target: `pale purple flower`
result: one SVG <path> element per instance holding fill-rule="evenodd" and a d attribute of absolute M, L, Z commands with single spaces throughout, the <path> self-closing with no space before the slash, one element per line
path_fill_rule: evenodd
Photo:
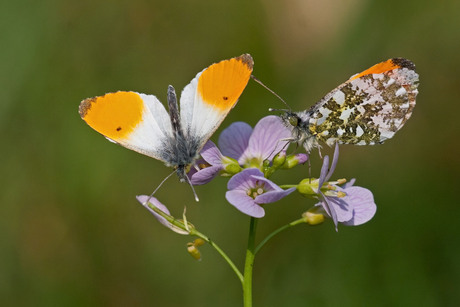
<path fill-rule="evenodd" d="M 355 226 L 363 224 L 369 221 L 375 215 L 376 211 L 376 205 L 374 201 L 373 195 L 371 191 L 365 188 L 357 186 L 351 186 L 353 187 L 346 188 L 342 190 L 346 195 L 343 199 L 345 203 L 349 205 L 349 210 L 352 211 L 352 215 L 351 219 L 347 220 L 340 221 L 342 224 L 350 226 Z"/>
<path fill-rule="evenodd" d="M 148 210 L 149 210 L 160 223 L 173 231 L 180 234 L 187 235 L 190 233 L 180 228 L 175 226 L 168 221 L 163 217 L 157 213 L 148 206 L 147 201 L 154 206 L 159 209 L 163 212 L 168 215 L 170 215 L 170 213 L 168 209 L 160 202 L 154 197 L 150 197 L 147 195 L 139 195 L 141 196 L 136 196 L 136 199 Z"/>
<path fill-rule="evenodd" d="M 254 167 L 261 168 L 264 160 L 271 161 L 277 153 L 284 152 L 289 142 L 284 140 L 291 137 L 290 131 L 285 126 L 277 116 L 268 116 L 261 119 L 253 129 L 249 124 L 242 122 L 237 122 L 233 123 L 222 132 L 218 140 L 219 148 L 217 148 L 213 142 L 208 141 L 201 151 L 202 160 L 198 160 L 196 164 L 204 163 L 206 167 L 193 167 L 189 173 L 192 184 L 198 185 L 207 183 L 228 166 L 232 164 L 231 158 L 237 161 L 238 164 L 247 168 Z M 304 164 L 308 157 L 306 154 L 297 154 L 290 160 L 297 160 L 295 164 Z"/>
<path fill-rule="evenodd" d="M 337 223 L 353 226 L 363 224 L 370 220 L 374 215 L 376 211 L 376 205 L 374 201 L 372 192 L 367 189 L 353 185 L 354 179 L 343 187 L 336 185 L 336 183 L 330 183 L 332 188 L 323 193 L 321 189 L 324 183 L 328 181 L 334 172 L 338 159 L 339 153 L 338 144 L 336 144 L 332 163 L 329 171 L 329 157 L 325 156 L 323 160 L 323 164 L 318 184 L 318 189 L 317 194 L 320 201 L 314 206 L 321 206 L 327 215 L 332 218 L 337 229 Z"/>
<path fill-rule="evenodd" d="M 282 150 L 286 148 L 288 142 L 283 140 L 291 137 L 290 131 L 281 121 L 279 117 L 275 116 L 266 116 L 259 121 L 253 129 L 246 123 L 242 122 L 235 122 L 222 132 L 219 138 L 219 146 L 223 155 L 236 159 L 240 165 L 248 166 L 254 164 L 261 164 L 265 159 L 272 160 L 274 156 Z"/>
<path fill-rule="evenodd" d="M 265 215 L 265 211 L 261 205 L 263 204 L 275 202 L 290 194 L 296 189 L 295 187 L 285 190 L 284 190 L 271 181 L 264 177 L 262 172 L 256 168 L 248 168 L 237 174 L 230 179 L 227 186 L 229 190 L 226 193 L 226 199 L 241 212 L 253 217 L 260 218 Z"/>

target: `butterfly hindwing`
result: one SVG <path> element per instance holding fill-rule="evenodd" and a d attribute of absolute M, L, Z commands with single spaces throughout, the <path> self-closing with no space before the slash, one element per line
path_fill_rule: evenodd
<path fill-rule="evenodd" d="M 415 98 L 418 92 L 418 75 L 415 71 L 415 65 L 407 59 L 395 58 L 375 65 L 361 73 L 353 76 L 347 81 L 329 93 L 309 110 L 293 113 L 282 116 L 286 124 L 292 116 L 298 118 L 298 125 L 291 126 L 293 139 L 303 144 L 308 153 L 313 147 L 318 147 L 321 140 L 330 146 L 335 143 L 344 144 L 366 145 L 379 144 L 392 137 L 405 123 L 410 117 L 415 106 Z"/>

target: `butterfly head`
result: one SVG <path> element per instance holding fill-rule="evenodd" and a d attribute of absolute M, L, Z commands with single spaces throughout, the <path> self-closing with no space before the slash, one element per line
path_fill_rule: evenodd
<path fill-rule="evenodd" d="M 293 112 L 289 110 L 280 110 L 270 109 L 270 111 L 280 111 L 284 112 L 280 115 L 280 117 L 282 121 L 288 128 L 293 129 L 294 129 L 300 125 L 301 125 L 302 120 L 297 113 Z"/>
<path fill-rule="evenodd" d="M 291 114 L 287 114 L 286 120 L 288 121 L 291 126 L 296 127 L 299 125 L 300 119 L 296 114 L 292 113 Z"/>

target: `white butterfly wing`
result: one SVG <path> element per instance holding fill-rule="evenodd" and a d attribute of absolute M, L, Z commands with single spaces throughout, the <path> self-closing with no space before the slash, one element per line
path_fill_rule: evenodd
<path fill-rule="evenodd" d="M 181 95 L 180 101 L 181 113 L 181 121 L 185 136 L 191 139 L 196 138 L 201 145 L 199 150 L 219 126 L 229 112 L 235 105 L 247 84 L 253 69 L 253 61 L 251 55 L 245 54 L 244 55 L 217 63 L 210 66 L 198 74 L 184 89 Z"/>
<path fill-rule="evenodd" d="M 149 95 L 132 92 L 119 91 L 115 93 L 109 93 L 103 96 L 85 99 L 81 103 L 79 109 L 80 116 L 87 122 L 87 124 L 110 140 L 132 150 L 151 157 L 164 161 L 164 157 L 161 154 L 165 143 L 167 139 L 172 137 L 172 129 L 168 114 L 163 105 L 154 95 Z"/>

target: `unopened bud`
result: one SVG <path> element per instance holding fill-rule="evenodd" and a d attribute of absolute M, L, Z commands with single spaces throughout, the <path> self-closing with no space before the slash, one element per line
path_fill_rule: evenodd
<path fill-rule="evenodd" d="M 285 151 L 282 151 L 275 155 L 272 161 L 272 167 L 277 168 L 282 167 L 286 160 L 286 155 Z"/>
<path fill-rule="evenodd" d="M 187 243 L 187 250 L 190 255 L 197 260 L 201 260 L 201 254 L 199 250 L 198 249 L 199 246 L 201 246 L 207 242 L 199 237 L 192 242 Z"/>
<path fill-rule="evenodd" d="M 286 160 L 282 167 L 284 169 L 289 169 L 294 167 L 298 165 L 298 164 L 302 164 L 306 162 L 308 159 L 308 155 L 303 153 L 301 154 L 289 155 L 286 159 Z"/>
<path fill-rule="evenodd" d="M 317 212 L 317 208 L 313 207 L 313 208 L 302 214 L 302 216 L 304 219 L 305 223 L 307 223 L 311 225 L 316 225 L 320 224 L 324 222 L 325 218 L 323 214 Z"/>
<path fill-rule="evenodd" d="M 228 157 L 224 157 L 222 161 L 223 163 L 223 175 L 231 176 L 240 172 L 241 170 L 241 168 L 239 164 L 235 159 Z"/>
<path fill-rule="evenodd" d="M 206 242 L 206 241 L 200 238 L 198 238 L 193 241 L 193 245 L 197 247 L 200 246 L 204 245 Z"/>
<path fill-rule="evenodd" d="M 188 243 L 187 250 L 190 255 L 196 260 L 201 260 L 201 254 L 199 250 L 198 250 L 196 246 L 191 243 Z"/>

